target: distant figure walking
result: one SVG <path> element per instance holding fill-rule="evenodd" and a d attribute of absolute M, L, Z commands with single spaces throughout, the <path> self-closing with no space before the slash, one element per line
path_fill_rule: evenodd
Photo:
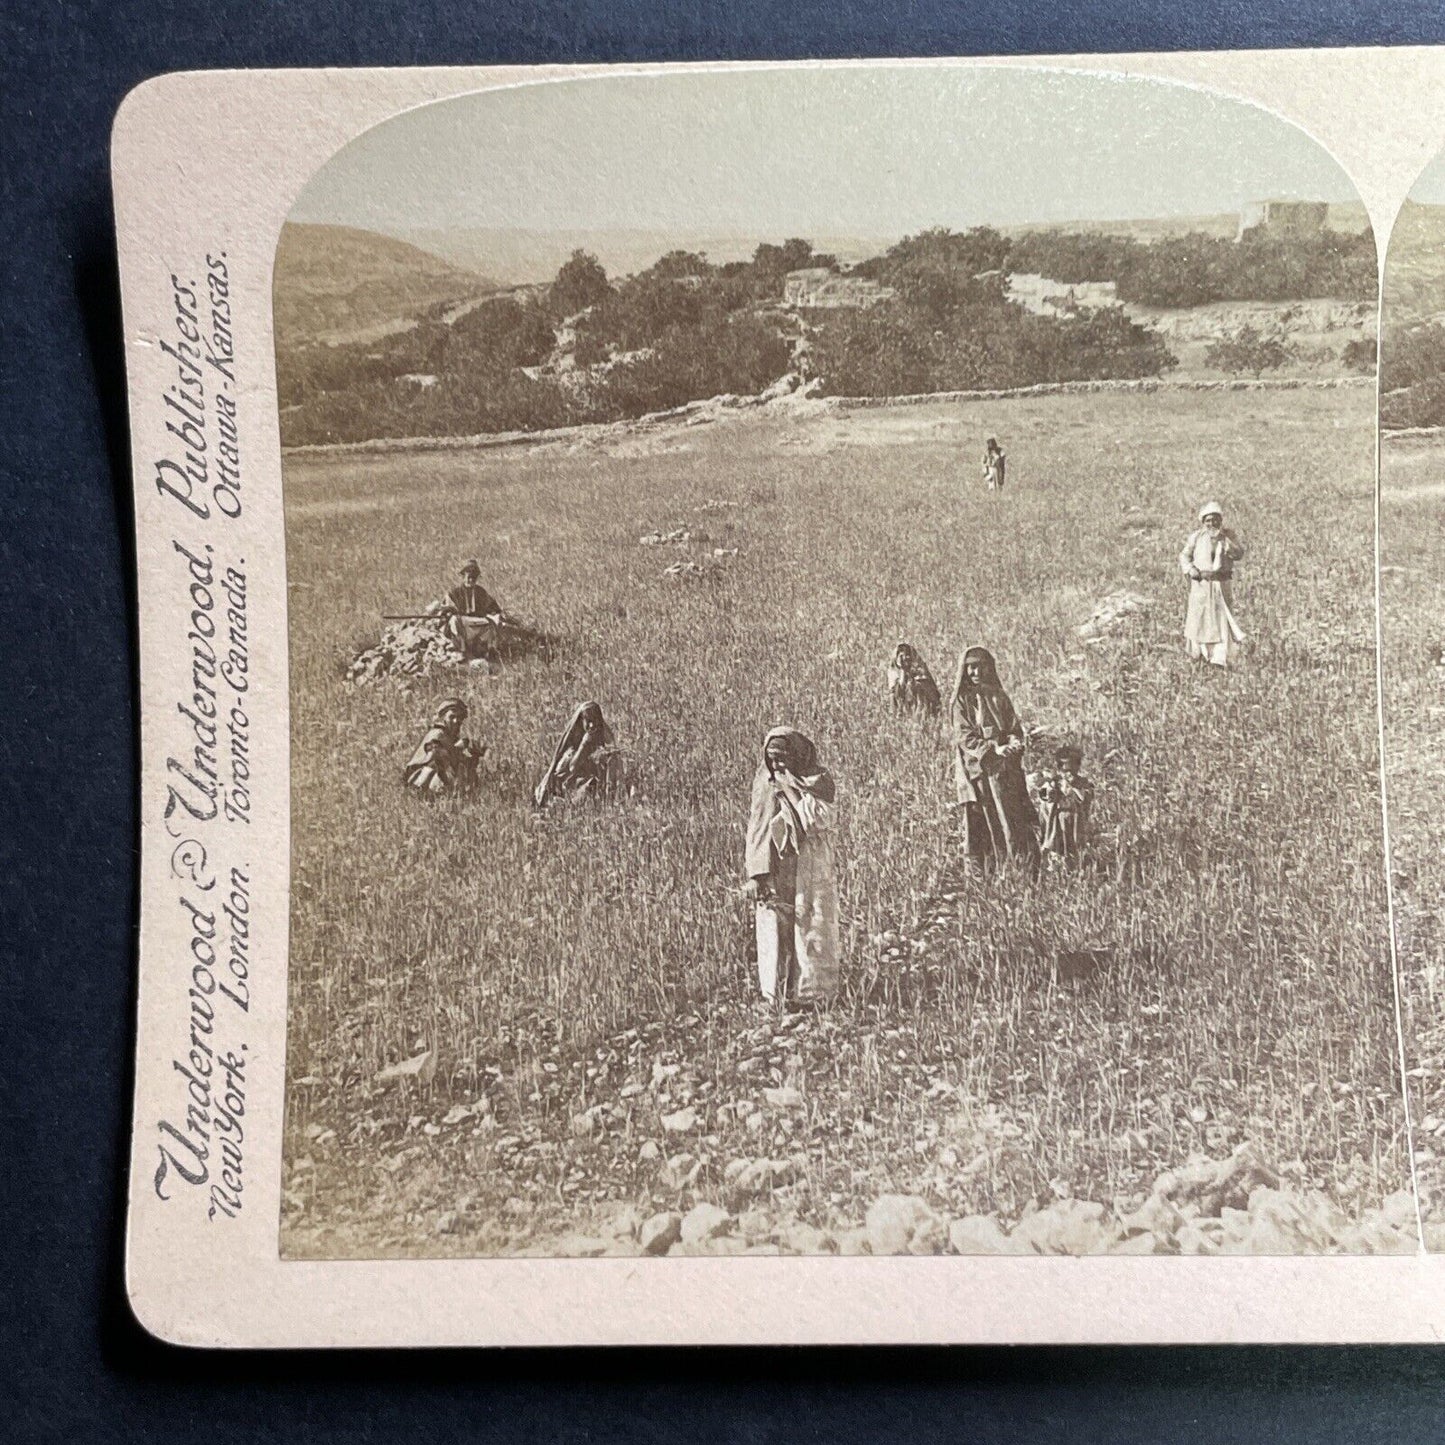
<path fill-rule="evenodd" d="M 906 642 L 899 642 L 888 667 L 887 682 L 890 704 L 895 714 L 918 713 L 928 717 L 937 717 L 941 710 L 941 698 L 935 679 L 924 661 L 913 646 Z"/>
<path fill-rule="evenodd" d="M 955 771 L 958 801 L 962 807 L 965 855 L 970 872 L 987 872 L 1000 856 L 1020 860 L 1035 870 L 1039 863 L 1037 820 L 1021 764 L 1026 739 L 1011 700 L 999 681 L 995 660 L 989 650 L 975 645 L 964 652 L 956 676 L 951 712 L 955 741 Z"/>
<path fill-rule="evenodd" d="M 1234 564 L 1244 556 L 1244 547 L 1224 525 L 1223 509 L 1218 502 L 1207 502 L 1200 508 L 1199 519 L 1203 525 L 1190 534 L 1178 558 L 1181 569 L 1189 581 L 1189 599 L 1184 632 L 1188 657 L 1221 667 L 1227 666 L 1231 649 L 1245 639 L 1232 613 L 1231 582 Z"/>
<path fill-rule="evenodd" d="M 813 742 L 792 728 L 773 728 L 764 739 L 762 762 L 754 779 L 746 846 L 747 896 L 754 901 L 759 983 L 762 995 L 769 1001 L 804 1004 L 824 1001 L 836 991 L 838 980 L 838 912 L 831 830 L 836 800 L 835 780 L 820 765 Z"/>
<path fill-rule="evenodd" d="M 1066 745 L 1057 750 L 1056 767 L 1029 775 L 1029 788 L 1038 808 L 1041 831 L 1041 848 L 1045 857 L 1067 862 L 1075 860 L 1082 854 L 1089 837 L 1090 816 L 1095 790 L 1093 784 L 1081 774 L 1083 755 L 1078 746 Z"/>
<path fill-rule="evenodd" d="M 988 490 L 1003 490 L 1005 482 L 1006 456 L 995 437 L 988 437 L 982 460 L 982 469 L 985 482 Z"/>
<path fill-rule="evenodd" d="M 478 765 L 485 748 L 461 734 L 461 727 L 469 715 L 467 705 L 459 698 L 446 698 L 438 707 L 432 723 L 403 770 L 403 779 L 406 785 L 430 796 L 448 793 L 466 794 L 475 790 L 478 779 Z"/>
<path fill-rule="evenodd" d="M 552 799 L 566 796 L 577 798 L 599 798 L 618 795 L 629 790 L 632 781 L 626 755 L 617 748 L 612 730 L 605 720 L 600 705 L 594 701 L 586 701 L 575 709 L 556 747 L 552 761 L 533 794 L 536 806 L 542 808 Z"/>

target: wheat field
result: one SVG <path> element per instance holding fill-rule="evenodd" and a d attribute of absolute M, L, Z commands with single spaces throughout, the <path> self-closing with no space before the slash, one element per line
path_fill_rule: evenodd
<path fill-rule="evenodd" d="M 1014 1218 L 1042 1198 L 1136 1200 L 1158 1170 L 1250 1140 L 1285 1173 L 1357 1211 L 1407 1182 L 1384 889 L 1373 640 L 1373 393 L 1363 389 L 1068 396 L 850 411 L 736 412 L 707 423 L 510 448 L 290 454 L 285 464 L 292 718 L 292 869 L 284 1251 L 293 1256 L 472 1254 L 543 1250 L 605 1208 L 712 1198 L 729 1158 L 787 1155 L 792 1173 L 770 1205 L 817 1227 L 857 1217 L 867 1200 L 890 1189 Z M 900 637 L 916 643 L 946 691 L 963 645 L 988 644 L 1025 724 L 1079 741 L 1098 794 L 1092 863 L 1070 875 L 959 882 L 946 740 L 937 729 L 888 715 L 881 670 Z M 783 722 L 807 732 L 839 782 L 844 994 L 828 1013 L 776 1023 L 752 995 L 749 913 L 737 895 L 749 786 L 765 731 Z M 474 554 L 493 593 L 558 639 L 555 651 L 488 677 L 472 671 L 348 688 L 342 675 L 387 613 L 420 610 Z M 1203 498 L 1218 496 L 1248 550 L 1235 589 L 1248 644 L 1241 667 L 1218 677 L 1185 664 L 1178 551 Z M 528 795 L 573 704 L 595 697 L 641 769 L 637 798 L 535 816 Z M 403 794 L 398 772 L 437 700 L 459 690 L 472 707 L 468 729 L 488 745 L 480 797 L 428 805 Z M 1102 598 L 1126 588 L 1154 604 L 1115 636 L 1087 646 L 1076 631 Z M 1010 452 L 1009 490 L 981 492 L 976 455 L 990 433 Z M 802 1105 L 772 1117 L 743 1103 L 762 1086 L 794 1090 Z M 685 526 L 709 534 L 705 545 L 639 547 L 642 534 Z M 428 1051 L 427 1081 L 378 1082 L 381 1069 Z M 661 574 L 684 557 L 713 570 L 688 583 Z M 685 1136 L 659 1121 L 687 1109 Z"/>
<path fill-rule="evenodd" d="M 1440 721 L 1445 715 L 1445 664 L 1441 660 L 1445 571 L 1440 567 L 1445 530 L 1445 451 L 1438 437 L 1386 437 L 1382 439 L 1381 496 L 1381 616 L 1385 730 L 1396 935 L 1403 994 L 1407 1070 L 1414 1112 L 1417 1178 L 1428 1249 L 1445 1249 L 1445 1030 L 1440 1006 L 1445 994 L 1445 940 L 1442 935 L 1438 902 L 1445 890 L 1445 823 L 1440 808 L 1445 761 Z"/>

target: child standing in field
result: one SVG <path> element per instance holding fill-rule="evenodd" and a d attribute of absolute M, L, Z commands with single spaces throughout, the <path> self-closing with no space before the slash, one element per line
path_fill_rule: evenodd
<path fill-rule="evenodd" d="M 827 1001 L 838 985 L 838 915 L 831 828 L 837 793 L 832 775 L 821 767 L 813 742 L 792 728 L 773 728 L 764 739 L 762 762 L 754 779 L 746 848 L 747 896 L 754 902 L 759 982 L 762 996 L 771 1002 L 803 1004 Z"/>
<path fill-rule="evenodd" d="M 988 490 L 1003 490 L 1005 481 L 1006 456 L 995 437 L 988 437 L 982 461 L 983 476 Z"/>
<path fill-rule="evenodd" d="M 1041 848 L 1045 858 L 1066 862 L 1076 860 L 1082 853 L 1088 841 L 1091 810 L 1095 791 L 1093 784 L 1081 774 L 1083 755 L 1079 747 L 1068 745 L 1058 749 L 1055 768 L 1038 771 L 1029 776 L 1028 782 L 1039 813 L 1041 832 Z"/>
<path fill-rule="evenodd" d="M 937 717 L 941 710 L 941 699 L 936 682 L 928 666 L 912 645 L 906 642 L 898 642 L 887 672 L 888 691 L 891 708 L 896 714 L 917 713 L 927 717 Z"/>

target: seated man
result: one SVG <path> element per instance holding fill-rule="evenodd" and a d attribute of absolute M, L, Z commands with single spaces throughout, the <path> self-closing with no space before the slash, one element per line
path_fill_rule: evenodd
<path fill-rule="evenodd" d="M 476 559 L 469 559 L 461 569 L 462 584 L 450 590 L 446 612 L 448 634 L 459 643 L 465 659 L 469 660 L 485 654 L 496 627 L 503 619 L 501 604 L 478 582 L 480 568 Z"/>

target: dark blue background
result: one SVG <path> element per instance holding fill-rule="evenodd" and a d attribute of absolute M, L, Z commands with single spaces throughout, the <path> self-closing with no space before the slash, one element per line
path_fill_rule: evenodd
<path fill-rule="evenodd" d="M 1445 41 L 1445 12 L 1423 0 L 1080 3 L 1055 8 L 1024 3 L 702 0 L 697 3 L 482 3 L 217 0 L 212 4 L 11 2 L 0 7 L 0 475 L 0 714 L 5 808 L 0 933 L 0 1197 L 5 1232 L 0 1237 L 0 1436 L 21 1439 L 282 1441 L 487 1438 L 606 1441 L 968 1439 L 1426 1440 L 1445 1435 L 1445 1357 L 1427 1350 L 671 1352 L 220 1356 L 179 1351 L 151 1342 L 129 1318 L 121 1271 L 123 1160 L 129 1117 L 135 918 L 135 697 L 131 526 L 120 332 L 107 168 L 109 123 L 124 92 L 152 74 L 185 68 L 1056 52 Z"/>

